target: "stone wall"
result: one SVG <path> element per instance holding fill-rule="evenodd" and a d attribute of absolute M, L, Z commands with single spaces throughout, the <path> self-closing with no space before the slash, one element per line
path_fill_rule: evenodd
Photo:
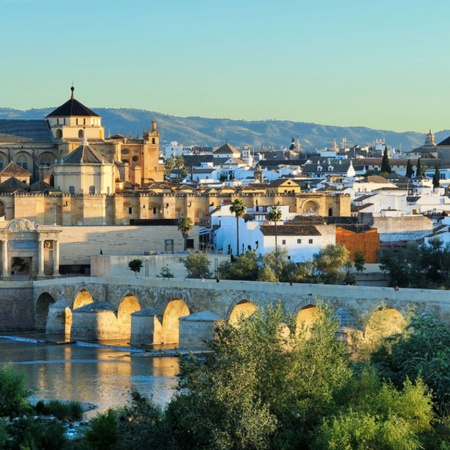
<path fill-rule="evenodd" d="M 161 271 L 164 267 L 168 268 L 175 278 L 186 278 L 186 269 L 180 259 L 187 256 L 186 252 L 177 254 L 140 256 L 139 257 L 126 255 L 120 256 L 95 255 L 91 257 L 91 276 L 96 277 L 122 277 L 131 274 L 128 264 L 132 259 L 141 259 L 143 262 L 143 266 L 140 272 L 136 274 L 139 277 L 161 278 Z M 230 260 L 230 256 L 221 254 L 209 254 L 210 266 L 210 271 L 214 274 L 216 268 L 223 262 Z"/>
<path fill-rule="evenodd" d="M 33 290 L 31 282 L 9 282 L 7 288 L 3 287 L 0 290 L 0 331 L 33 329 L 35 324 L 34 317 L 34 311 Z"/>
<path fill-rule="evenodd" d="M 165 252 L 165 239 L 172 239 L 174 244 L 174 251 L 178 253 L 184 250 L 184 241 L 180 232 L 176 226 L 165 226 L 94 226 L 72 227 L 60 227 L 62 231 L 59 236 L 60 248 L 60 265 L 91 264 L 91 256 L 103 254 L 119 256 L 124 255 L 131 255 L 132 259 L 153 253 Z M 197 226 L 195 226 L 188 237 L 194 240 L 194 247 L 198 248 L 199 235 Z"/>
<path fill-rule="evenodd" d="M 430 218 L 420 215 L 410 215 L 412 216 L 392 217 L 374 217 L 370 224 L 372 227 L 377 229 L 380 236 L 380 242 L 406 241 L 420 239 L 432 232 L 433 228 L 433 222 Z"/>

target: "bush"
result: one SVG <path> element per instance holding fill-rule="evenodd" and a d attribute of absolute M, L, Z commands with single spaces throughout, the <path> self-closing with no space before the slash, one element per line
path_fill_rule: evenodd
<path fill-rule="evenodd" d="M 210 266 L 210 262 L 207 254 L 200 252 L 194 252 L 190 251 L 188 256 L 185 258 L 180 258 L 180 262 L 184 265 L 187 271 L 187 278 L 211 278 Z"/>
<path fill-rule="evenodd" d="M 119 438 L 117 414 L 114 410 L 110 409 L 105 413 L 96 415 L 90 422 L 91 428 L 86 431 L 85 438 L 86 442 L 95 450 L 111 450 L 116 447 Z"/>
<path fill-rule="evenodd" d="M 30 394 L 30 391 L 26 389 L 25 384 L 26 379 L 25 374 L 21 373 L 20 374 L 16 373 L 15 366 L 11 363 L 9 363 L 1 368 L 0 369 L 0 416 L 14 416 L 26 409 L 29 404 L 27 398 Z"/>
<path fill-rule="evenodd" d="M 61 450 L 67 442 L 64 426 L 61 422 L 54 420 L 47 422 L 42 420 L 24 416 L 14 421 L 7 429 L 10 436 L 7 445 L 1 448 L 16 450 L 23 450 L 27 449 L 38 450 Z"/>
<path fill-rule="evenodd" d="M 172 434 L 167 422 L 163 411 L 149 399 L 143 396 L 137 391 L 132 391 L 131 396 L 132 404 L 119 411 L 119 442 L 118 449 L 123 450 L 128 450 L 132 448 L 144 449 L 146 448 L 163 449 L 168 450 L 172 448 L 176 448 L 172 439 Z"/>
<path fill-rule="evenodd" d="M 52 400 L 47 403 L 40 401 L 36 406 L 36 412 L 39 414 L 52 415 L 60 420 L 81 420 L 83 417 L 83 408 L 81 403 L 73 401 L 71 402 L 65 402 L 57 400 Z"/>

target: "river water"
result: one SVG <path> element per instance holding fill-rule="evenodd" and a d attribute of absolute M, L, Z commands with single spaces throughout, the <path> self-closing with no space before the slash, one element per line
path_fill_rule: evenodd
<path fill-rule="evenodd" d="M 103 348 L 96 346 L 83 346 L 83 344 L 46 342 L 36 341 L 28 336 L 26 341 L 22 341 L 23 333 L 21 337 L 15 336 L 0 337 L 0 366 L 10 362 L 15 364 L 17 371 L 25 373 L 27 387 L 33 390 L 32 400 L 46 399 L 70 400 L 97 405 L 96 409 L 85 414 L 87 420 L 100 412 L 104 412 L 109 408 L 123 406 L 129 403 L 130 389 L 137 389 L 140 393 L 153 399 L 155 403 L 164 406 L 169 402 L 177 383 L 177 375 L 179 368 L 177 357 L 158 357 L 154 358 L 146 356 L 142 352 L 120 351 L 113 347 Z"/>

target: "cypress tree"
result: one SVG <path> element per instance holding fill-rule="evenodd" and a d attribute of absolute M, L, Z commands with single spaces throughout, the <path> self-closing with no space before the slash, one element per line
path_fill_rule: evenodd
<path fill-rule="evenodd" d="M 383 157 L 381 163 L 381 173 L 391 173 L 392 169 L 391 168 L 389 159 L 387 146 L 385 146 L 385 151 L 384 149 Z"/>
<path fill-rule="evenodd" d="M 406 177 L 411 178 L 413 176 L 414 172 L 414 170 L 410 159 L 408 159 L 406 169 Z"/>
<path fill-rule="evenodd" d="M 440 172 L 439 167 L 436 167 L 436 169 L 433 178 L 433 186 L 434 188 L 438 188 L 440 185 Z"/>
<path fill-rule="evenodd" d="M 418 158 L 416 170 L 416 177 L 419 177 L 423 175 L 424 168 L 422 168 L 421 162 L 421 158 Z"/>

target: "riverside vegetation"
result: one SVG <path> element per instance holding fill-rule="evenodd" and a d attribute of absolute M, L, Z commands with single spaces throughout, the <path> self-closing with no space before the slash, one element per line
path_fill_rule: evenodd
<path fill-rule="evenodd" d="M 388 338 L 381 337 L 367 349 L 364 342 L 353 339 L 351 345 L 335 338 L 340 326 L 326 305 L 319 305 L 315 319 L 309 329 L 297 323 L 294 317 L 285 315 L 280 304 L 258 310 L 235 325 L 222 321 L 217 323 L 215 338 L 210 344 L 212 354 L 181 358 L 178 388 L 169 404 L 162 409 L 137 392 L 132 392 L 130 406 L 118 409 L 112 409 L 93 418 L 86 433 L 72 440 L 66 439 L 57 421 L 45 426 L 36 426 L 40 419 L 26 419 L 22 435 L 12 433 L 10 424 L 2 424 L 0 434 L 0 448 L 10 449 L 117 450 L 144 449 L 182 450 L 201 449 L 342 449 L 443 450 L 450 449 L 450 424 L 448 416 L 450 409 L 450 332 L 430 315 L 412 315 L 403 331 Z M 2 415 L 22 415 L 27 393 L 23 388 L 23 380 L 8 365 L 0 374 L 7 382 L 0 381 L 0 410 Z M 44 436 L 32 441 L 30 429 L 38 429 Z M 19 441 L 24 435 L 29 436 L 27 441 Z"/>

